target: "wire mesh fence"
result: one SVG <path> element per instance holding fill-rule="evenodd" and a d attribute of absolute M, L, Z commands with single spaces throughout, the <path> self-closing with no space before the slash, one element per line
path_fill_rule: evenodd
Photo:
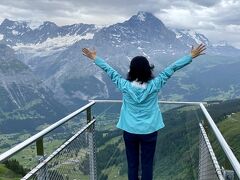
<path fill-rule="evenodd" d="M 80 179 L 85 180 L 89 179 L 91 173 L 93 176 L 96 172 L 90 172 L 92 171 L 91 167 L 95 167 L 97 166 L 91 163 L 95 162 L 92 156 L 95 152 L 93 152 L 94 148 L 94 125 L 95 119 L 94 122 L 91 122 L 91 126 L 89 124 L 85 126 L 73 136 L 63 144 L 49 156 L 45 160 L 44 156 L 40 158 L 40 164 L 30 171 L 27 175 L 22 178 L 22 180 L 28 179 L 35 180 L 69 180 Z M 91 132 L 87 129 L 91 128 Z"/>
<path fill-rule="evenodd" d="M 201 180 L 224 180 L 222 173 L 214 152 L 208 138 L 205 130 L 202 124 L 200 122 L 199 127 L 200 125 L 199 144 L 199 174 L 198 179 Z"/>
<path fill-rule="evenodd" d="M 116 126 L 119 116 L 121 105 L 121 103 L 97 103 L 94 105 L 93 112 L 94 116 L 97 120 L 95 134 L 96 132 L 96 145 L 97 153 L 96 151 L 97 165 L 97 175 L 99 180 L 115 179 L 118 180 L 127 180 L 127 175 L 125 169 L 127 167 L 125 155 L 125 151 L 124 144 L 122 136 L 122 131 L 116 128 Z"/>

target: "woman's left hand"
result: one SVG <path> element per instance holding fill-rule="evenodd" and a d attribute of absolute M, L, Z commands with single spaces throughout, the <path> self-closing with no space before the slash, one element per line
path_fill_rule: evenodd
<path fill-rule="evenodd" d="M 95 60 L 96 56 L 96 50 L 94 49 L 95 50 L 90 50 L 87 48 L 83 48 L 82 51 L 84 56 L 85 56 L 93 60 Z"/>

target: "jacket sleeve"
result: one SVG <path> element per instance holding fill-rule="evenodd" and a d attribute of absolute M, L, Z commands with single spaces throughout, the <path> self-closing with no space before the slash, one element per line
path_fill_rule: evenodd
<path fill-rule="evenodd" d="M 158 76 L 153 79 L 153 81 L 157 87 L 158 90 L 162 89 L 161 88 L 174 73 L 176 71 L 191 63 L 192 61 L 192 57 L 191 55 L 187 55 L 179 59 L 164 69 Z"/>
<path fill-rule="evenodd" d="M 127 80 L 123 78 L 122 77 L 119 73 L 108 64 L 103 59 L 99 57 L 96 57 L 94 63 L 99 67 L 104 70 L 111 79 L 114 84 L 116 85 L 119 90 L 124 91 L 124 89 L 127 83 Z"/>

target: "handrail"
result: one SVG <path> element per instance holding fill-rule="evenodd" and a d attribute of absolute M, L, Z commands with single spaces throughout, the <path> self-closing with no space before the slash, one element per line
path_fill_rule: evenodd
<path fill-rule="evenodd" d="M 196 105 L 200 105 L 200 103 L 207 104 L 207 102 L 189 102 L 181 101 L 183 102 L 179 101 L 158 101 L 159 103 L 170 104 L 189 104 Z M 104 100 L 98 99 L 96 100 L 89 100 L 89 102 L 98 102 L 102 103 L 100 102 L 105 103 L 120 103 L 123 101 L 121 100 Z"/>
<path fill-rule="evenodd" d="M 31 144 L 40 138 L 44 136 L 52 131 L 58 127 L 65 123 L 85 110 L 95 104 L 95 102 L 93 101 L 91 102 L 90 102 L 84 106 L 70 114 L 51 125 L 38 133 L 34 135 L 22 142 L 18 144 L 14 147 L 0 155 L 0 162 L 1 162 L 9 158 L 18 152 Z"/>
<path fill-rule="evenodd" d="M 201 103 L 200 102 L 200 106 L 206 118 L 212 129 L 214 133 L 226 155 L 231 164 L 235 171 L 238 177 L 239 179 L 240 177 L 240 165 L 237 159 L 230 148 L 226 141 L 217 127 L 210 115 L 203 104 Z"/>

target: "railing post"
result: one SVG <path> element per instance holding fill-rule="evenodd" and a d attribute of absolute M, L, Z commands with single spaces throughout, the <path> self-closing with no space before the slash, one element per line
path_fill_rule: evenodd
<path fill-rule="evenodd" d="M 88 136 L 89 152 L 89 160 L 90 176 L 90 180 L 97 180 L 97 176 L 96 159 L 96 154 L 95 137 L 95 123 L 93 123 L 88 129 Z M 87 110 L 87 123 L 91 122 L 92 121 L 91 108 L 92 107 L 88 107 Z"/>
<path fill-rule="evenodd" d="M 43 137 L 40 138 L 36 140 L 36 145 L 37 155 L 40 156 L 44 156 L 44 152 L 43 141 Z"/>
<path fill-rule="evenodd" d="M 234 180 L 234 171 L 232 170 L 225 170 L 222 166 L 222 172 L 225 180 Z"/>
<path fill-rule="evenodd" d="M 43 138 L 42 136 L 41 138 L 40 138 L 36 140 L 36 144 L 37 156 L 39 157 L 38 159 L 39 163 L 43 162 L 45 158 L 44 153 Z M 48 175 L 46 174 L 48 174 L 47 165 L 45 165 L 45 167 L 40 170 L 37 175 L 37 180 L 44 180 L 48 179 Z"/>

